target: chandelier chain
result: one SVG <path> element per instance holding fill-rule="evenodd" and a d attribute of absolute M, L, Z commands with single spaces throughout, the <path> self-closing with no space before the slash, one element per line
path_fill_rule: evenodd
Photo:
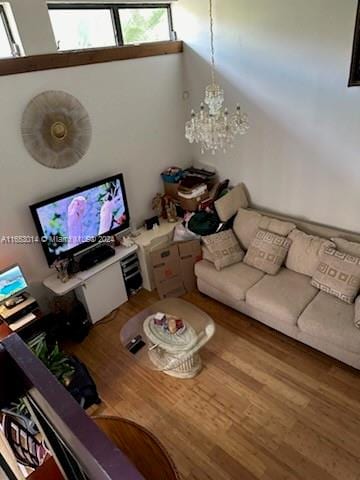
<path fill-rule="evenodd" d="M 209 8 L 210 28 L 210 33 L 211 53 L 211 71 L 212 83 L 214 86 L 215 82 L 215 57 L 214 36 L 214 28 L 213 7 L 213 0 L 209 0 Z"/>
<path fill-rule="evenodd" d="M 214 154 L 221 149 L 224 153 L 229 146 L 233 146 L 234 137 L 238 134 L 242 135 L 246 133 L 249 127 L 247 115 L 242 112 L 238 104 L 234 113 L 230 113 L 224 105 L 224 90 L 215 80 L 215 58 L 214 35 L 214 23 L 213 8 L 214 0 L 209 0 L 210 37 L 211 57 L 211 84 L 206 87 L 204 102 L 201 103 L 199 112 L 191 111 L 191 119 L 185 123 L 185 135 L 190 143 L 196 142 L 201 146 L 201 154 L 208 150 Z"/>

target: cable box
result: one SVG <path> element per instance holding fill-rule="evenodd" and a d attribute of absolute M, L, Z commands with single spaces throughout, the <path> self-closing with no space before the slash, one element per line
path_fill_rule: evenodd
<path fill-rule="evenodd" d="M 38 305 L 37 301 L 31 296 L 27 295 L 25 300 L 12 308 L 8 308 L 4 305 L 0 305 L 0 316 L 2 320 L 9 324 L 14 322 L 37 309 Z"/>

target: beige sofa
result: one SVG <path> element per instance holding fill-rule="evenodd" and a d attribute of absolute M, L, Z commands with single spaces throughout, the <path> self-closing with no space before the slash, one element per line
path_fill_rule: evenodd
<path fill-rule="evenodd" d="M 269 275 L 242 262 L 229 266 L 218 272 L 211 261 L 204 259 L 196 264 L 195 271 L 198 288 L 201 292 L 277 330 L 360 370 L 360 330 L 354 324 L 355 304 L 348 304 L 333 296 L 319 290 L 311 285 L 311 277 L 296 272 L 284 266 L 276 275 Z M 250 209 L 264 215 L 294 223 L 298 229 L 308 234 L 324 238 L 341 237 L 354 242 L 360 242 L 360 235 L 281 215 L 270 213 L 262 210 Z M 231 210 L 224 213 L 221 205 L 216 209 L 223 220 L 235 213 L 234 206 L 248 207 L 248 203 L 238 191 L 236 201 L 231 201 Z M 356 301 L 360 303 L 359 296 Z"/>

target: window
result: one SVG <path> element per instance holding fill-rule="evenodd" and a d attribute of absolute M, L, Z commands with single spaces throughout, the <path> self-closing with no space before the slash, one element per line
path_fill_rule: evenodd
<path fill-rule="evenodd" d="M 359 0 L 355 28 L 352 59 L 350 73 L 349 86 L 360 86 L 360 2 Z"/>
<path fill-rule="evenodd" d="M 126 8 L 120 9 L 120 21 L 122 29 L 124 44 L 150 42 L 166 40 L 170 40 L 170 32 L 168 10 L 167 8 L 152 8 Z"/>
<path fill-rule="evenodd" d="M 58 48 L 58 50 L 79 50 L 89 48 L 93 48 L 117 46 L 139 43 L 171 40 L 172 22 L 170 4 L 147 4 L 143 5 L 115 4 L 48 4 L 50 18 Z"/>
<path fill-rule="evenodd" d="M 2 5 L 0 5 L 0 58 L 12 57 L 14 54 L 14 46 L 15 44 L 10 28 Z"/>
<path fill-rule="evenodd" d="M 102 9 L 53 9 L 49 13 L 57 44 L 59 50 L 76 50 L 80 49 L 112 46 L 116 46 L 116 39 L 110 10 Z"/>

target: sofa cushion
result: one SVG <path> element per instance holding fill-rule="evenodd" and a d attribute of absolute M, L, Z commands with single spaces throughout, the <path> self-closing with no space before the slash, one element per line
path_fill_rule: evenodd
<path fill-rule="evenodd" d="M 360 258 L 340 252 L 333 248 L 325 248 L 320 254 L 320 262 L 313 276 L 311 284 L 315 287 L 339 298 L 348 304 L 353 302 L 360 288 Z"/>
<path fill-rule="evenodd" d="M 249 204 L 246 189 L 244 184 L 240 183 L 225 195 L 216 200 L 214 204 L 216 210 L 219 217 L 222 222 L 226 222 L 227 221 L 236 214 L 239 208 L 247 208 Z"/>
<path fill-rule="evenodd" d="M 293 223 L 284 221 L 271 217 L 263 216 L 262 217 L 259 224 L 259 229 L 267 230 L 273 233 L 283 236 L 288 236 L 290 232 L 294 230 L 297 226 Z"/>
<path fill-rule="evenodd" d="M 320 261 L 319 253 L 325 248 L 330 247 L 335 247 L 335 244 L 330 240 L 307 234 L 297 229 L 295 229 L 290 233 L 288 237 L 292 242 L 286 260 L 286 267 L 291 270 L 312 277 L 317 268 Z"/>
<path fill-rule="evenodd" d="M 349 352 L 360 353 L 360 331 L 355 327 L 354 320 L 354 304 L 348 304 L 333 296 L 329 295 L 324 292 L 319 292 L 311 303 L 307 307 L 299 318 L 298 325 L 299 329 L 303 332 L 333 344 Z"/>
<path fill-rule="evenodd" d="M 360 257 L 360 243 L 352 242 L 349 241 L 341 238 L 336 237 L 331 239 L 335 244 L 336 245 L 336 249 L 342 252 L 353 256 Z"/>
<path fill-rule="evenodd" d="M 240 208 L 234 220 L 233 227 L 234 232 L 243 247 L 247 250 L 249 247 L 258 230 L 258 226 L 261 220 L 261 214 L 253 211 Z"/>
<path fill-rule="evenodd" d="M 242 208 L 240 208 L 234 220 L 233 229 L 242 246 L 246 249 L 248 249 L 254 237 L 259 229 L 267 230 L 273 233 L 286 237 L 292 230 L 296 228 L 295 224 L 289 222 L 285 222 L 277 219 L 261 215 L 260 213 Z"/>
<path fill-rule="evenodd" d="M 317 289 L 311 286 L 310 280 L 307 276 L 291 271 L 283 267 L 276 276 L 266 275 L 254 286 L 247 291 L 246 298 L 246 304 L 263 312 L 267 312 L 272 316 L 282 321 L 295 325 L 300 315 L 317 293 Z"/>
<path fill-rule="evenodd" d="M 221 270 L 223 268 L 239 262 L 243 259 L 245 252 L 242 250 L 238 241 L 232 230 L 226 230 L 224 231 L 202 237 L 202 241 L 209 251 L 213 259 L 213 262 L 217 270 Z"/>
<path fill-rule="evenodd" d="M 360 296 L 357 296 L 355 300 L 354 306 L 355 310 L 354 315 L 354 323 L 357 328 L 360 329 Z"/>
<path fill-rule="evenodd" d="M 212 263 L 205 260 L 195 263 L 195 275 L 220 291 L 235 301 L 240 301 L 245 299 L 247 290 L 257 283 L 264 275 L 264 273 L 241 262 L 225 268 L 219 272 Z"/>
<path fill-rule="evenodd" d="M 254 238 L 249 247 L 244 259 L 244 263 L 259 269 L 269 274 L 275 275 L 280 269 L 285 259 L 291 243 L 286 237 L 278 235 L 268 231 L 258 230 Z"/>

